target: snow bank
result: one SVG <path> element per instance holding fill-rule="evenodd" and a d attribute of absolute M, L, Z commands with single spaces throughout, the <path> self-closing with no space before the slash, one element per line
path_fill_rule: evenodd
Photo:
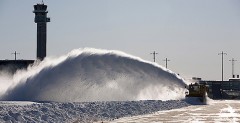
<path fill-rule="evenodd" d="M 190 105 L 183 101 L 172 100 L 168 101 L 147 100 L 145 101 L 123 101 L 101 102 L 88 102 L 68 103 L 46 102 L 42 103 L 22 102 L 21 101 L 19 105 L 17 102 L 11 103 L 13 102 L 0 102 L 0 122 L 89 122 L 98 121 L 105 120 L 103 121 L 116 119 L 121 117 L 138 115 L 147 114 L 158 111 L 163 110 L 168 110 L 176 108 L 179 108 Z"/>
<path fill-rule="evenodd" d="M 184 90 L 185 83 L 179 76 L 155 63 L 152 63 L 119 51 L 94 49 L 92 48 L 86 48 L 84 49 L 76 49 L 66 55 L 56 58 L 47 58 L 40 63 L 36 63 L 33 67 L 29 67 L 27 71 L 18 71 L 12 78 L 10 87 L 7 90 L 4 85 L 0 92 L 3 93 L 0 100 L 27 101 L 46 101 L 69 102 L 98 101 L 113 101 L 136 100 L 168 100 L 175 99 L 173 100 L 184 98 L 185 88 Z M 4 77 L 0 77 L 0 80 Z"/>

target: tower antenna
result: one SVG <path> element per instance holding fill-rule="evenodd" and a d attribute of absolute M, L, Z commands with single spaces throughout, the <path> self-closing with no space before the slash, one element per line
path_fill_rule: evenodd
<path fill-rule="evenodd" d="M 11 54 L 14 54 L 15 58 L 16 61 L 17 59 L 17 55 L 21 54 L 19 53 L 17 53 L 16 51 L 13 53 Z"/>
<path fill-rule="evenodd" d="M 222 55 L 222 82 L 223 80 L 223 65 L 224 57 L 223 56 L 228 54 L 226 52 L 225 54 L 222 50 L 222 52 L 217 55 Z"/>
<path fill-rule="evenodd" d="M 44 1 L 42 0 L 42 4 L 44 4 Z"/>
<path fill-rule="evenodd" d="M 232 62 L 232 76 L 234 79 L 234 62 L 237 61 L 237 59 L 236 61 L 233 57 L 231 60 L 228 60 Z"/>
<path fill-rule="evenodd" d="M 171 61 L 167 58 L 164 60 L 163 61 L 167 62 L 165 63 L 166 65 L 166 69 L 167 67 L 168 63 L 167 65 L 168 61 Z"/>
<path fill-rule="evenodd" d="M 155 51 L 152 53 L 149 54 L 153 54 L 153 59 L 155 63 L 155 56 L 159 53 L 156 53 Z"/>

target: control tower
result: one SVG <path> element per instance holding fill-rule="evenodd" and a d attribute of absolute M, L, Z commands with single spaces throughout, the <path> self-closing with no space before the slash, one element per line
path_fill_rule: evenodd
<path fill-rule="evenodd" d="M 47 16 L 48 11 L 47 10 L 47 5 L 44 5 L 43 1 L 41 4 L 34 5 L 34 9 L 33 13 L 35 13 L 35 23 L 37 23 L 37 59 L 42 60 L 46 57 L 46 48 L 47 32 L 47 22 L 50 22 L 50 18 L 48 17 Z"/>

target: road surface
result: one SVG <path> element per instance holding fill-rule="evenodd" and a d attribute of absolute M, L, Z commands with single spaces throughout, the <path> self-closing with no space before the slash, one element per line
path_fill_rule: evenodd
<path fill-rule="evenodd" d="M 120 118 L 110 122 L 113 123 L 137 123 L 166 122 L 177 122 L 175 123 L 184 122 L 198 122 L 196 123 L 203 122 L 223 122 L 227 123 L 230 122 L 232 123 L 237 122 L 235 123 L 240 122 L 240 101 L 228 100 L 225 100 L 221 101 L 211 101 L 211 103 L 207 105 L 195 105 L 178 109 L 171 110 L 165 111 L 160 111 L 152 114 L 137 116 Z"/>

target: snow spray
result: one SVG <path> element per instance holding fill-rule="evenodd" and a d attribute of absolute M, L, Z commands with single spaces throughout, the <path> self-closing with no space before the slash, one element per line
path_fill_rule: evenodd
<path fill-rule="evenodd" d="M 76 49 L 67 54 L 57 58 L 49 57 L 45 58 L 42 62 L 37 62 L 32 66 L 27 68 L 27 70 L 18 70 L 12 77 L 8 77 L 7 80 L 11 84 L 2 89 L 0 88 L 2 93 L 1 100 L 18 101 L 49 101 L 72 102 L 95 101 L 116 101 L 139 100 L 171 100 L 184 98 L 185 86 L 186 85 L 183 79 L 171 71 L 166 69 L 155 63 L 149 62 L 142 59 L 125 53 L 120 51 L 95 49 L 91 48 L 86 48 L 82 49 Z M 0 77 L 1 81 L 5 77 Z M 8 80 L 11 78 L 11 81 Z"/>

